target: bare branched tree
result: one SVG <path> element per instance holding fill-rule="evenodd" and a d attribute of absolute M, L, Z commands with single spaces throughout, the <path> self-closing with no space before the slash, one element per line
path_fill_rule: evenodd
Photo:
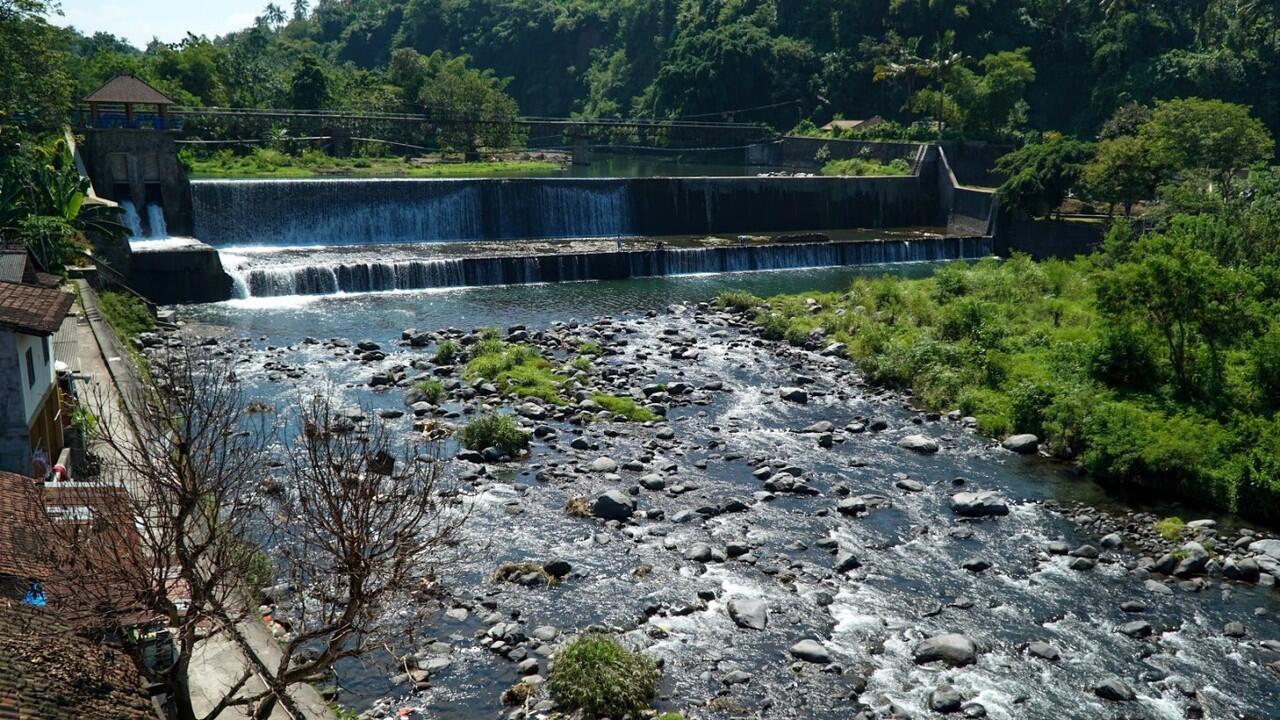
<path fill-rule="evenodd" d="M 281 656 L 269 673 L 269 684 L 283 686 L 320 679 L 341 659 L 366 656 L 372 650 L 385 647 L 413 625 L 400 610 L 427 607 L 411 599 L 432 599 L 437 592 L 439 568 L 453 557 L 465 512 L 444 480 L 436 445 L 417 441 L 397 443 L 387 423 L 374 419 L 363 429 L 351 430 L 349 420 L 338 414 L 326 393 L 299 402 L 299 433 L 287 443 L 286 493 L 274 518 L 275 551 L 290 584 L 302 595 L 283 618 L 291 625 Z"/>
<path fill-rule="evenodd" d="M 132 649 L 142 671 L 171 689 L 173 715 L 180 720 L 210 720 L 237 706 L 253 718 L 267 718 L 278 705 L 303 718 L 289 688 L 325 676 L 339 659 L 359 656 L 388 642 L 390 611 L 434 587 L 438 566 L 448 558 L 465 514 L 442 481 L 441 465 L 433 448 L 409 442 L 397 449 L 391 431 L 379 420 L 363 428 L 338 417 L 324 396 L 301 402 L 292 424 L 246 401 L 231 372 L 231 362 L 186 346 L 151 358 L 147 386 L 130 406 L 134 422 L 102 423 L 97 438 L 103 471 L 97 482 L 46 486 L 46 505 L 63 509 L 48 513 L 50 565 L 61 569 L 48 582 L 49 601 L 83 628 L 108 632 Z M 237 644 L 245 658 L 244 672 L 199 716 L 193 708 L 190 665 L 198 644 L 218 634 Z M 281 648 L 255 641 L 262 628 L 255 590 L 273 579 L 285 579 L 300 595 L 281 619 L 290 625 Z M 173 634 L 177 661 L 154 671 L 143 658 L 139 622 L 158 619 Z M 100 417 L 111 416 L 101 393 L 92 402 Z M 301 429 L 283 443 L 274 442 L 287 425 Z"/>

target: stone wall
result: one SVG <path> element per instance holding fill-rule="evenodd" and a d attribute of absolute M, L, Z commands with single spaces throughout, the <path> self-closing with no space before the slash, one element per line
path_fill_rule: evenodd
<path fill-rule="evenodd" d="M 29 443 L 29 433 L 25 417 L 25 411 L 21 399 L 25 383 L 25 372 L 18 349 L 17 335 L 12 331 L 0 328 L 0 398 L 5 398 L 0 404 L 0 470 L 27 475 L 31 472 L 31 455 Z"/>
<path fill-rule="evenodd" d="M 216 302 L 232 298 L 232 280 L 223 269 L 220 256 L 216 249 L 202 243 L 194 242 L 176 247 L 135 252 L 132 257 L 131 287 L 157 305 L 171 304 Z"/>
<path fill-rule="evenodd" d="M 185 170 L 178 161 L 177 148 L 172 135 L 163 131 L 123 129 L 96 129 L 84 131 L 86 139 L 80 150 L 97 195 L 115 201 L 132 200 L 141 213 L 147 204 L 149 192 L 159 192 L 164 209 L 166 226 L 172 235 L 191 235 L 193 226 L 190 189 Z"/>

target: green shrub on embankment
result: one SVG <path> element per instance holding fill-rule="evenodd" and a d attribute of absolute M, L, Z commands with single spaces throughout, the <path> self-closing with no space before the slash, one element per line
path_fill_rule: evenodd
<path fill-rule="evenodd" d="M 131 294 L 111 291 L 104 291 L 98 295 L 98 306 L 106 320 L 117 334 L 124 340 L 130 340 L 140 334 L 152 331 L 155 326 L 155 320 L 145 302 Z"/>
<path fill-rule="evenodd" d="M 1118 230 L 1106 253 L 1073 261 L 1034 262 L 1025 257 L 946 265 L 927 279 L 856 279 L 847 293 L 773 297 L 766 302 L 739 293 L 721 297 L 721 305 L 750 313 L 764 336 L 817 348 L 838 341 L 872 381 L 911 391 L 920 404 L 939 411 L 957 410 L 977 419 L 979 430 L 998 439 L 1014 433 L 1035 433 L 1055 456 L 1078 459 L 1094 476 L 1106 482 L 1136 486 L 1157 499 L 1189 499 L 1263 521 L 1280 523 L 1280 417 L 1266 384 L 1278 375 L 1276 287 L 1217 260 L 1175 224 L 1167 233 L 1133 241 Z"/>

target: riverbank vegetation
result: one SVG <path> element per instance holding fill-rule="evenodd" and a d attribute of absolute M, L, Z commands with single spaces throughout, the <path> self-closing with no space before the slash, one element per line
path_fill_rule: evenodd
<path fill-rule="evenodd" d="M 898 176 L 910 174 L 911 170 L 910 165 L 906 160 L 898 158 L 886 163 L 860 158 L 843 159 L 827 162 L 822 169 L 822 174 L 830 176 Z"/>
<path fill-rule="evenodd" d="M 1189 499 L 1270 523 L 1280 518 L 1280 312 L 1280 170 L 1258 169 L 1234 180 L 1229 194 L 1194 167 L 1165 178 L 1162 203 L 1140 224 L 1117 220 L 1097 255 L 1035 263 L 1025 256 L 943 266 L 926 279 L 858 279 L 846 293 L 755 298 L 739 292 L 721 296 L 720 305 L 749 313 L 766 336 L 814 349 L 840 342 L 872 381 L 911 391 L 922 407 L 974 417 L 979 430 L 998 439 L 1016 433 L 1035 433 L 1051 455 L 1077 460 L 1100 480 L 1139 487 L 1157 497 Z"/>
<path fill-rule="evenodd" d="M 98 294 L 98 304 L 103 316 L 117 335 L 125 341 L 131 341 L 140 334 L 152 331 L 155 327 L 155 318 L 143 300 L 129 293 L 112 291 L 105 291 Z"/>
<path fill-rule="evenodd" d="M 246 154 L 237 154 L 227 149 L 210 155 L 200 156 L 184 151 L 181 160 L 193 178 L 292 178 L 337 177 L 373 178 L 378 177 L 433 178 L 474 177 L 508 177 L 548 175 L 562 168 L 556 161 L 535 159 L 449 162 L 393 156 L 378 156 L 337 158 L 316 149 L 309 149 L 293 154 L 270 148 L 257 148 Z"/>

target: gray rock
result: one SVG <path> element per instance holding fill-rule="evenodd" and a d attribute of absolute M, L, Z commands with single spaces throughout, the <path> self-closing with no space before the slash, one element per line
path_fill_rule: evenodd
<path fill-rule="evenodd" d="M 1255 541 L 1249 544 L 1248 549 L 1250 552 L 1258 555 L 1265 555 L 1275 560 L 1280 561 L 1280 539 L 1266 539 Z"/>
<path fill-rule="evenodd" d="M 931 710 L 941 714 L 948 714 L 960 711 L 963 701 L 961 694 L 953 687 L 944 683 L 932 690 L 929 696 L 928 703 Z"/>
<path fill-rule="evenodd" d="M 592 508 L 593 515 L 598 518 L 623 520 L 629 518 L 635 509 L 633 500 L 622 492 L 615 490 L 610 490 L 600 495 L 595 501 Z"/>
<path fill-rule="evenodd" d="M 837 555 L 835 566 L 835 570 L 840 573 L 847 573 L 862 566 L 859 559 L 851 553 L 846 552 L 842 552 Z"/>
<path fill-rule="evenodd" d="M 1033 454 L 1038 450 L 1039 438 L 1033 434 L 1018 434 L 1006 438 L 1002 443 L 1003 448 L 1010 451 L 1021 454 Z"/>
<path fill-rule="evenodd" d="M 1126 684 L 1120 678 L 1112 677 L 1104 680 L 1094 686 L 1094 693 L 1099 697 L 1106 700 L 1116 702 L 1128 702 L 1136 700 L 1136 693 Z"/>
<path fill-rule="evenodd" d="M 1033 656 L 1052 662 L 1059 661 L 1061 654 L 1057 648 L 1047 643 L 1039 641 L 1028 643 L 1027 652 Z"/>
<path fill-rule="evenodd" d="M 964 517 L 1008 516 L 1009 509 L 1006 501 L 993 491 L 982 491 L 980 492 L 963 492 L 954 494 L 951 499 L 951 507 L 953 512 Z"/>
<path fill-rule="evenodd" d="M 914 663 L 921 664 L 939 661 L 953 667 L 960 667 L 975 663 L 977 659 L 977 647 L 973 640 L 963 635 L 955 633 L 950 633 L 927 638 L 916 645 L 913 652 Z"/>
<path fill-rule="evenodd" d="M 1118 533 L 1111 533 L 1101 538 L 1100 543 L 1104 549 L 1118 549 L 1123 547 L 1124 543 L 1123 537 Z"/>
<path fill-rule="evenodd" d="M 931 438 L 918 434 L 913 434 L 903 438 L 898 442 L 898 446 L 921 454 L 932 454 L 938 452 L 940 448 L 937 442 Z"/>
<path fill-rule="evenodd" d="M 1144 638 L 1150 636 L 1153 632 L 1152 626 L 1146 621 L 1137 620 L 1127 623 L 1121 625 L 1116 628 L 1117 632 L 1133 638 Z"/>
<path fill-rule="evenodd" d="M 1184 544 L 1180 549 L 1181 557 L 1174 569 L 1172 575 L 1181 578 L 1185 578 L 1203 574 L 1210 558 L 1209 553 L 1199 542 L 1191 541 Z"/>
<path fill-rule="evenodd" d="M 767 627 L 768 614 L 767 605 L 760 599 L 731 599 L 727 605 L 728 613 L 732 620 L 740 627 L 748 629 L 763 630 Z"/>
<path fill-rule="evenodd" d="M 802 431 L 803 433 L 812 434 L 831 433 L 834 429 L 834 424 L 826 420 L 813 423 Z"/>
<path fill-rule="evenodd" d="M 1247 631 L 1245 627 L 1241 622 L 1229 622 L 1224 626 L 1223 635 L 1232 638 L 1242 638 L 1247 635 Z"/>
<path fill-rule="evenodd" d="M 789 648 L 790 655 L 802 661 L 818 664 L 827 664 L 831 662 L 831 657 L 829 652 L 822 644 L 815 640 L 811 639 L 806 639 L 798 642 Z"/>
<path fill-rule="evenodd" d="M 594 460 L 590 463 L 589 468 L 592 472 L 603 473 L 612 473 L 618 470 L 618 463 L 611 458 L 607 457 L 601 457 Z"/>
<path fill-rule="evenodd" d="M 724 684 L 730 686 L 749 682 L 753 676 L 752 674 L 741 670 L 734 670 L 725 674 L 721 679 Z"/>
<path fill-rule="evenodd" d="M 795 387 L 782 387 L 779 393 L 779 397 L 784 400 L 800 404 L 804 404 L 808 402 L 808 393 L 802 389 Z"/>
<path fill-rule="evenodd" d="M 1144 588 L 1149 592 L 1159 595 L 1173 595 L 1173 589 L 1158 581 L 1149 579 L 1144 582 Z"/>

